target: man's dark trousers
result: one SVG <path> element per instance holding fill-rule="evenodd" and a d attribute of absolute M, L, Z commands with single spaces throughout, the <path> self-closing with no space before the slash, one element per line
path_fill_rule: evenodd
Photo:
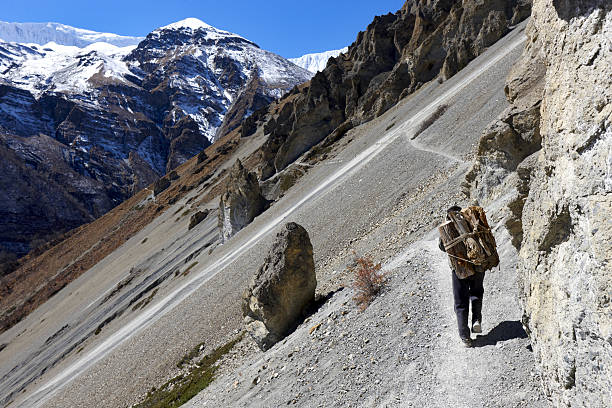
<path fill-rule="evenodd" d="M 481 321 L 482 300 L 484 292 L 483 284 L 485 273 L 477 273 L 464 279 L 459 279 L 454 271 L 452 271 L 452 282 L 454 298 L 454 308 L 457 318 L 459 334 L 461 338 L 470 338 L 470 329 L 468 326 L 468 317 L 470 300 L 472 307 L 472 324 L 476 321 Z"/>

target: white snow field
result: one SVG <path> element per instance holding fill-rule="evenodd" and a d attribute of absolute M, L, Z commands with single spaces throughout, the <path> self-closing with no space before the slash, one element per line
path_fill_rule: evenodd
<path fill-rule="evenodd" d="M 7 22 L 0 21 L 0 40 L 7 42 L 26 43 L 32 43 L 42 45 L 52 42 L 57 44 L 80 47 L 81 48 L 94 43 L 103 42 L 120 47 L 136 45 L 145 38 L 143 37 L 129 36 L 124 36 L 111 33 L 103 33 L 85 29 L 77 28 L 62 24 L 53 22 L 37 23 L 29 23 Z"/>
<path fill-rule="evenodd" d="M 301 67 L 313 73 L 314 74 L 325 69 L 328 61 L 331 57 L 336 57 L 339 55 L 348 51 L 348 47 L 344 47 L 344 48 L 336 50 L 332 50 L 318 53 L 309 53 L 297 58 L 289 58 L 288 60 Z"/>

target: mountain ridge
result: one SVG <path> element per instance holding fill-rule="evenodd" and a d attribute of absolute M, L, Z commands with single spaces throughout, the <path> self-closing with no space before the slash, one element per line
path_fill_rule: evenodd
<path fill-rule="evenodd" d="M 311 77 L 309 72 L 235 34 L 215 28 L 196 19 L 187 19 L 156 29 L 136 44 L 122 47 L 98 41 L 81 47 L 48 42 L 44 45 L 0 42 L 0 129 L 7 148 L 29 163 L 20 174 L 24 178 L 35 177 L 24 173 L 36 172 L 38 177 L 62 178 L 51 168 L 68 166 L 75 181 L 66 192 L 49 193 L 79 197 L 77 202 L 87 199 L 97 205 L 86 205 L 80 221 L 71 216 L 64 228 L 58 228 L 63 217 L 74 212 L 69 204 L 65 211 L 56 205 L 51 213 L 52 223 L 42 219 L 39 226 L 24 224 L 18 234 L 6 225 L 0 235 L 0 247 L 23 256 L 31 247 L 30 240 L 44 240 L 96 218 L 209 146 L 224 123 L 226 113 L 232 110 L 232 121 L 239 120 Z M 23 204 L 15 205 L 17 194 L 0 197 L 3 208 L 12 208 L 11 213 L 25 215 L 37 197 L 22 191 Z M 41 134 L 59 141 L 64 154 L 52 156 L 27 140 Z M 244 102 L 241 98 L 256 76 L 257 84 Z M 101 39 L 100 34 L 86 31 L 92 41 Z M 231 132 L 233 125 L 227 124 L 222 131 Z M 36 230 L 39 237 L 27 233 L 27 229 Z M 231 109 L 239 101 L 240 109 Z M 50 231 L 43 233 L 45 223 Z"/>

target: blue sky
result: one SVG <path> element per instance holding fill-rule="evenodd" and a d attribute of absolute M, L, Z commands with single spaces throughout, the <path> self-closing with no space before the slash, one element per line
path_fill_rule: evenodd
<path fill-rule="evenodd" d="M 101 1 L 67 0 L 29 0 L 25 1 L 3 0 L 0 10 L 0 20 L 14 22 L 57 22 L 77 27 L 118 34 L 143 36 L 158 27 L 189 17 L 196 17 L 216 27 L 237 33 L 255 42 L 263 48 L 277 53 L 285 57 L 296 57 L 306 53 L 340 48 L 353 42 L 358 32 L 365 29 L 375 15 L 398 11 L 405 0 L 342 0 L 280 1 L 276 0 L 266 1 L 150 0 L 109 0 Z"/>

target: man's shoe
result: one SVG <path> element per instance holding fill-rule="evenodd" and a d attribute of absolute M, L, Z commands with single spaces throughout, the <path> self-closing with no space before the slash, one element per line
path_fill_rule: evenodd
<path fill-rule="evenodd" d="M 472 333 L 482 333 L 481 322 L 479 321 L 475 321 L 472 326 Z"/>
<path fill-rule="evenodd" d="M 463 345 L 467 348 L 471 348 L 473 345 L 472 339 L 470 338 L 461 338 Z"/>

